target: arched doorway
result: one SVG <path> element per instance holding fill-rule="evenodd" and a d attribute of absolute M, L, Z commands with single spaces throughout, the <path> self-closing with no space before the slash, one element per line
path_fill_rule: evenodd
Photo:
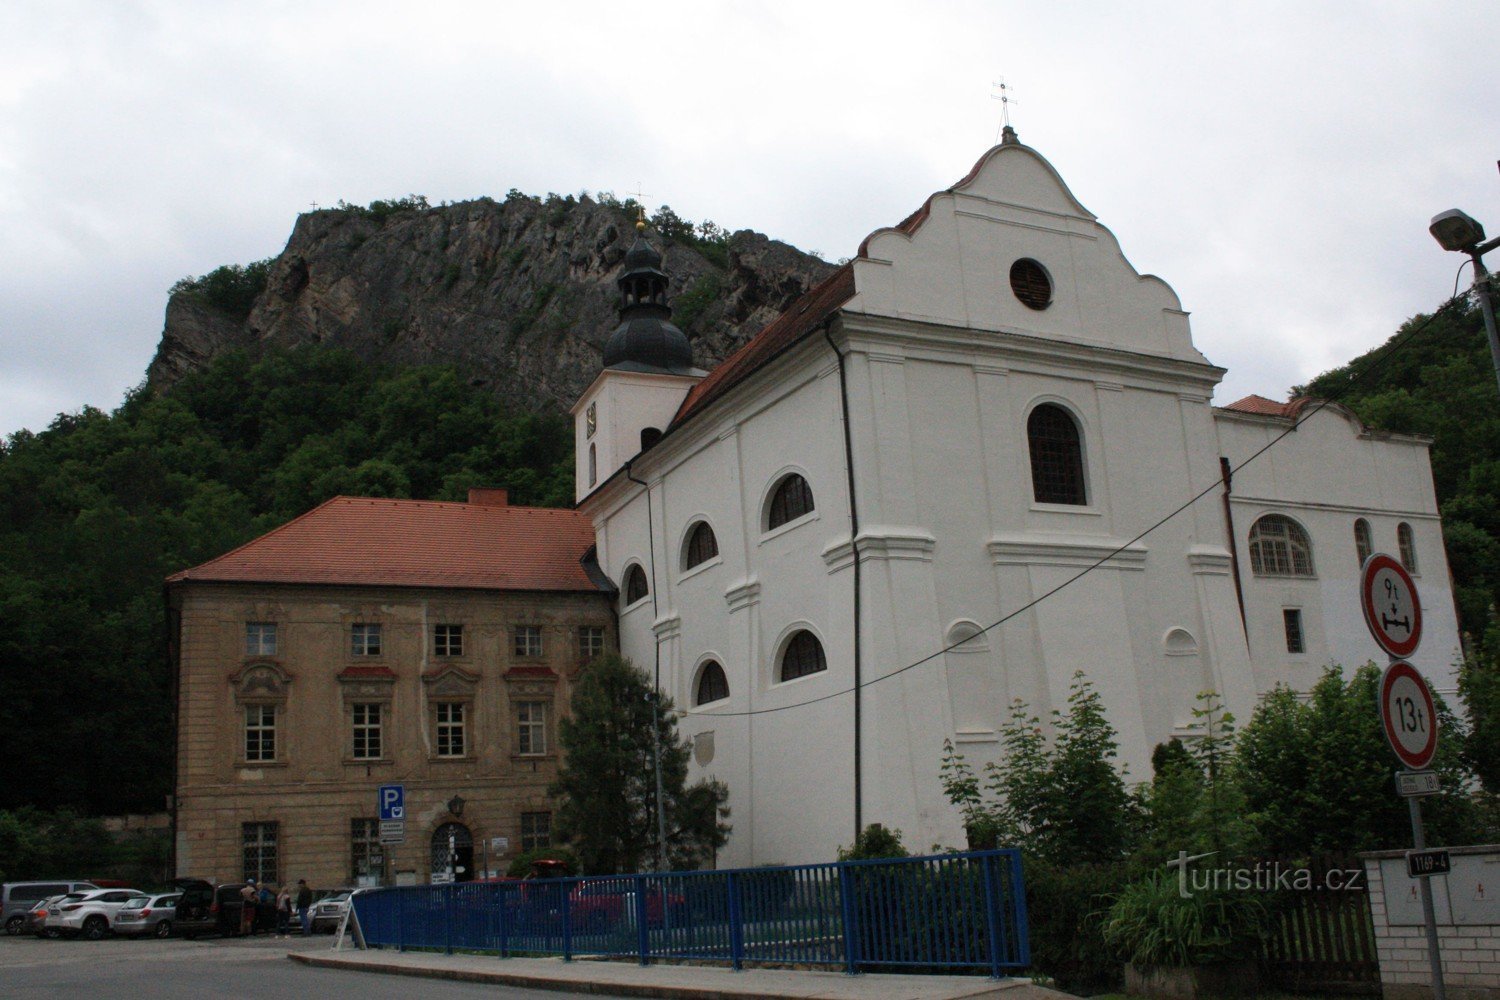
<path fill-rule="evenodd" d="M 449 822 L 440 826 L 434 831 L 431 841 L 431 870 L 434 881 L 468 881 L 474 878 L 474 856 L 472 835 L 467 827 L 458 822 Z"/>

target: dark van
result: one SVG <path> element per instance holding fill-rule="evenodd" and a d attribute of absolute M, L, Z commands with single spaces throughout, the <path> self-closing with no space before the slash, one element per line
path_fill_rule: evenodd
<path fill-rule="evenodd" d="M 222 936 L 235 936 L 240 933 L 243 902 L 240 894 L 246 882 L 214 884 L 202 879 L 173 879 L 170 886 L 183 894 L 177 905 L 174 929 L 178 935 L 189 938 L 207 934 L 216 934 Z"/>

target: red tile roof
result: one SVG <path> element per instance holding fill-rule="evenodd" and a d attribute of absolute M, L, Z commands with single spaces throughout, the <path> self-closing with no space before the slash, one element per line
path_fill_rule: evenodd
<path fill-rule="evenodd" d="M 675 426 L 724 394 L 751 374 L 810 333 L 853 297 L 855 290 L 852 265 L 845 264 L 807 292 L 696 385 L 686 396 L 673 421 Z"/>
<path fill-rule="evenodd" d="M 1251 414 L 1289 418 L 1296 418 L 1308 403 L 1312 401 L 1310 397 L 1299 397 L 1283 403 L 1258 395 L 1252 394 L 1225 406 L 1221 409 Z"/>
<path fill-rule="evenodd" d="M 468 588 L 531 591 L 600 591 L 580 561 L 595 542 L 591 520 L 579 511 L 478 504 L 347 497 L 338 497 L 222 556 L 167 578 L 169 583 L 194 581 Z"/>

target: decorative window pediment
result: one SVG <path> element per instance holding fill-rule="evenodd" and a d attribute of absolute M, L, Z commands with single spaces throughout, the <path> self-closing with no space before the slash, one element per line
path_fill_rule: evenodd
<path fill-rule="evenodd" d="M 284 702 L 287 698 L 289 686 L 293 676 L 275 663 L 262 661 L 248 665 L 230 675 L 229 680 L 235 691 L 235 698 L 241 702 Z"/>
<path fill-rule="evenodd" d="M 473 698 L 475 690 L 480 679 L 478 675 L 454 666 L 448 666 L 441 669 L 429 672 L 423 675 L 423 682 L 429 700 L 469 700 Z"/>

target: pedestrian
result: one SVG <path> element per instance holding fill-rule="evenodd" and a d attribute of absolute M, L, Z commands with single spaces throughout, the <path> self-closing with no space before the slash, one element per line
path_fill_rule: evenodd
<path fill-rule="evenodd" d="M 251 877 L 240 891 L 242 902 L 241 922 L 240 931 L 241 936 L 254 934 L 257 897 L 256 880 Z"/>
<path fill-rule="evenodd" d="M 304 879 L 299 879 L 296 900 L 296 904 L 301 924 L 301 929 L 304 936 L 310 935 L 312 931 L 311 925 L 312 921 L 313 893 Z"/>
<path fill-rule="evenodd" d="M 281 938 L 288 936 L 292 910 L 292 896 L 290 887 L 284 884 L 280 889 L 276 899 L 276 937 Z"/>

